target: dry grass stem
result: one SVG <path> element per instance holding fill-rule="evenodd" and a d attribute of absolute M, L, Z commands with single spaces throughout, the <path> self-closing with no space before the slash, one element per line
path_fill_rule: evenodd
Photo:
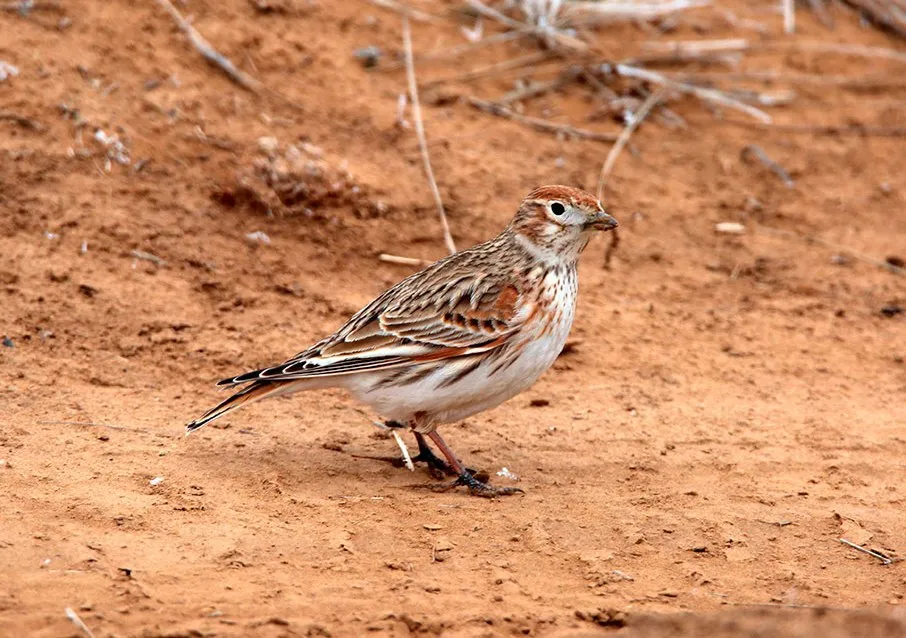
<path fill-rule="evenodd" d="M 605 142 L 613 142 L 618 140 L 619 134 L 598 132 L 574 127 L 569 125 L 556 123 L 545 119 L 522 115 L 498 104 L 470 96 L 465 98 L 468 104 L 479 110 L 525 125 L 540 131 L 551 133 L 560 134 L 577 138 Z"/>
<path fill-rule="evenodd" d="M 400 449 L 404 464 L 410 472 L 414 472 L 415 468 L 411 456 L 405 443 L 396 429 L 391 429 L 390 432 Z"/>
<path fill-rule="evenodd" d="M 402 15 L 407 15 L 415 21 L 437 23 L 441 22 L 440 18 L 420 10 L 412 8 L 402 3 L 392 0 L 370 0 L 371 4 L 383 8 L 396 12 Z"/>
<path fill-rule="evenodd" d="M 783 15 L 784 21 L 784 32 L 787 34 L 793 34 L 795 31 L 795 0 L 782 0 Z"/>
<path fill-rule="evenodd" d="M 722 52 L 739 52 L 748 49 L 750 45 L 748 40 L 741 38 L 733 38 L 731 39 L 701 40 L 684 41 L 644 42 L 642 46 L 645 49 L 671 53 L 677 56 L 692 56 Z"/>
<path fill-rule="evenodd" d="M 515 20 L 477 0 L 467 0 L 467 5 L 483 16 L 493 19 L 516 31 L 531 34 L 550 44 L 556 44 L 574 51 L 584 51 L 588 49 L 588 45 L 578 39 L 556 30 L 550 26 L 539 26 L 531 25 Z"/>
<path fill-rule="evenodd" d="M 81 619 L 75 611 L 68 607 L 66 607 L 64 611 L 68 619 L 88 638 L 94 638 L 94 634 Z"/>
<path fill-rule="evenodd" d="M 408 15 L 403 13 L 403 39 L 407 80 L 416 134 L 425 171 L 439 215 L 446 247 L 450 254 L 456 253 L 456 247 L 452 237 L 441 197 L 439 192 L 430 160 L 421 112 L 412 51 L 411 30 Z"/>
<path fill-rule="evenodd" d="M 542 51 L 529 54 L 462 73 L 453 76 L 426 81 L 421 84 L 422 88 L 428 88 L 443 84 L 459 82 L 464 82 L 499 74 L 529 66 L 534 68 L 540 63 L 556 58 L 556 54 L 549 51 Z"/>
<path fill-rule="evenodd" d="M 99 427 L 116 430 L 147 433 L 147 430 L 139 428 L 135 428 L 118 425 L 89 422 L 85 422 L 61 420 L 41 420 L 36 423 L 43 425 L 69 425 L 87 427 Z"/>
<path fill-rule="evenodd" d="M 633 133 L 662 98 L 665 91 L 663 86 L 649 95 L 632 117 L 623 130 L 610 150 L 602 166 L 599 176 L 598 184 L 596 193 L 599 200 L 603 200 L 606 181 L 612 170 L 619 155 L 628 142 Z"/>
<path fill-rule="evenodd" d="M 824 0 L 807 0 L 809 7 L 821 24 L 828 29 L 834 29 L 834 21 L 827 9 Z"/>
<path fill-rule="evenodd" d="M 261 83 L 239 69 L 227 58 L 215 50 L 212 46 L 180 13 L 169 0 L 155 0 L 158 4 L 166 10 L 189 39 L 191 43 L 208 62 L 222 70 L 230 80 L 249 91 L 257 93 L 262 89 Z"/>
<path fill-rule="evenodd" d="M 432 262 L 420 259 L 384 253 L 378 254 L 378 259 L 383 262 L 395 264 L 419 267 L 423 267 L 431 264 Z"/>
<path fill-rule="evenodd" d="M 865 548 L 855 543 L 841 537 L 838 541 L 852 548 L 869 555 L 881 561 L 885 565 L 889 565 L 895 562 L 891 558 L 875 550 Z"/>
<path fill-rule="evenodd" d="M 470 42 L 455 46 L 448 49 L 431 53 L 414 54 L 415 61 L 419 62 L 444 60 L 454 58 L 498 43 L 512 41 L 520 38 L 527 37 L 526 34 L 513 31 L 508 31 L 489 36 L 475 42 Z M 405 60 L 381 65 L 380 70 L 385 71 L 390 71 L 405 67 Z"/>
<path fill-rule="evenodd" d="M 577 80 L 582 75 L 583 71 L 580 67 L 575 66 L 571 66 L 566 69 L 556 78 L 547 82 L 532 83 L 510 92 L 501 98 L 497 103 L 501 105 L 507 106 L 515 102 L 539 96 L 558 89 Z"/>
<path fill-rule="evenodd" d="M 768 156 L 766 152 L 759 146 L 753 144 L 743 148 L 741 155 L 743 160 L 748 161 L 753 158 L 770 170 L 782 180 L 787 188 L 791 189 L 795 187 L 795 182 L 786 170 L 778 163 Z"/>
<path fill-rule="evenodd" d="M 906 38 L 906 0 L 841 0 L 847 4 L 853 7 L 875 24 L 901 37 Z"/>
<path fill-rule="evenodd" d="M 742 120 L 737 120 L 730 118 L 722 118 L 720 122 L 733 125 L 764 130 L 770 130 L 779 132 L 826 135 L 850 135 L 870 137 L 906 137 L 906 127 L 863 126 L 851 125 L 824 125 L 765 123 Z"/>
<path fill-rule="evenodd" d="M 752 43 L 748 39 L 734 39 L 673 41 L 665 42 L 644 42 L 644 47 L 648 49 L 671 51 L 714 51 L 718 50 L 739 52 L 765 50 L 785 50 L 808 51 L 819 53 L 828 53 L 858 57 L 887 59 L 906 63 L 906 53 L 895 49 L 882 47 L 809 41 L 788 40 L 767 41 Z"/>
<path fill-rule="evenodd" d="M 838 86 L 842 88 L 861 89 L 896 88 L 906 88 L 906 78 L 876 75 L 870 76 L 825 75 L 801 73 L 782 73 L 774 71 L 729 71 L 725 72 L 687 72 L 665 73 L 667 77 L 676 81 L 691 83 L 698 82 L 714 82 L 755 81 L 769 83 L 811 84 L 825 86 Z"/>
<path fill-rule="evenodd" d="M 737 100 L 718 90 L 705 88 L 681 82 L 674 81 L 660 73 L 627 65 L 618 64 L 615 68 L 619 75 L 644 80 L 650 82 L 685 93 L 693 95 L 699 99 L 740 111 L 764 123 L 771 123 L 772 119 L 768 114 L 761 110 Z"/>
<path fill-rule="evenodd" d="M 606 2 L 575 0 L 563 5 L 563 13 L 568 17 L 572 23 L 593 24 L 604 22 L 629 21 L 646 21 L 651 20 L 690 9 L 703 7 L 711 4 L 710 0 L 669 0 L 661 2 L 636 2 L 632 1 L 616 2 Z"/>

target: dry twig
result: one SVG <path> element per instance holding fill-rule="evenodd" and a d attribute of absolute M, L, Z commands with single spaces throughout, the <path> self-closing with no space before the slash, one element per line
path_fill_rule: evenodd
<path fill-rule="evenodd" d="M 592 131 L 563 124 L 559 124 L 545 119 L 522 115 L 515 112 L 498 104 L 470 96 L 465 98 L 468 104 L 479 110 L 520 123 L 540 131 L 571 136 L 575 138 L 606 142 L 615 142 L 618 138 L 619 134 Z"/>
<path fill-rule="evenodd" d="M 465 82 L 530 66 L 534 67 L 540 63 L 550 60 L 555 57 L 551 51 L 542 51 L 529 54 L 465 72 L 445 78 L 439 78 L 422 83 L 422 88 L 428 88 L 443 84 L 457 82 Z"/>
<path fill-rule="evenodd" d="M 215 50 L 211 45 L 178 11 L 169 0 L 155 0 L 159 5 L 167 11 L 180 28 L 187 36 L 192 44 L 209 63 L 219 68 L 236 84 L 252 92 L 257 93 L 262 89 L 261 83 L 239 69 L 227 58 Z"/>
<path fill-rule="evenodd" d="M 88 427 L 101 427 L 116 430 L 131 431 L 147 433 L 147 430 L 111 424 L 106 424 L 90 422 L 69 421 L 63 420 L 41 420 L 36 423 L 43 425 L 70 425 Z"/>
<path fill-rule="evenodd" d="M 484 16 L 495 20 L 519 32 L 532 34 L 546 42 L 558 44 L 568 49 L 576 51 L 584 51 L 589 48 L 584 42 L 550 27 L 530 25 L 513 19 L 498 11 L 488 6 L 479 0 L 467 0 L 467 4 L 474 10 Z"/>
<path fill-rule="evenodd" d="M 795 183 L 787 171 L 778 163 L 769 157 L 765 151 L 760 146 L 752 144 L 747 146 L 742 149 L 741 156 L 743 160 L 748 160 L 751 158 L 755 158 L 764 166 L 773 172 L 783 181 L 785 186 L 790 189 L 794 188 Z"/>
<path fill-rule="evenodd" d="M 745 39 L 722 39 L 720 40 L 693 40 L 643 43 L 646 49 L 682 52 L 691 56 L 691 52 L 735 51 L 782 50 L 811 51 L 819 53 L 830 53 L 858 57 L 887 59 L 906 63 L 906 53 L 895 49 L 881 47 L 852 44 L 841 44 L 816 41 L 783 40 L 765 41 L 753 43 Z"/>
<path fill-rule="evenodd" d="M 64 611 L 67 617 L 78 629 L 84 633 L 87 638 L 94 638 L 94 635 L 84 622 L 81 619 L 75 611 L 68 607 L 66 607 Z"/>
<path fill-rule="evenodd" d="M 378 259 L 383 262 L 402 265 L 421 267 L 429 265 L 433 262 L 416 258 L 395 255 L 384 253 L 378 254 Z"/>
<path fill-rule="evenodd" d="M 762 130 L 770 130 L 787 133 L 797 133 L 827 135 L 847 135 L 883 137 L 906 137 L 906 127 L 861 126 L 853 125 L 820 125 L 798 124 L 766 123 L 748 121 L 729 118 L 718 120 L 722 123 Z"/>
<path fill-rule="evenodd" d="M 891 558 L 875 550 L 863 547 L 844 538 L 840 538 L 839 541 L 844 544 L 850 547 L 880 560 L 885 565 L 889 565 L 895 562 Z"/>
<path fill-rule="evenodd" d="M 784 32 L 787 34 L 793 34 L 795 31 L 795 0 L 782 0 L 784 23 Z"/>
<path fill-rule="evenodd" d="M 693 95 L 700 99 L 740 111 L 764 123 L 772 123 L 772 118 L 763 111 L 732 98 L 720 91 L 705 88 L 672 80 L 660 73 L 627 65 L 619 64 L 614 67 L 618 74 L 627 77 L 631 77 L 647 81 Z"/>
<path fill-rule="evenodd" d="M 599 200 L 603 199 L 606 181 L 612 170 L 617 158 L 628 142 L 631 135 L 661 99 L 665 91 L 664 86 L 651 93 L 632 116 L 631 120 L 623 130 L 610 150 L 602 166 L 599 176 L 597 191 L 597 196 Z"/>
<path fill-rule="evenodd" d="M 439 215 L 444 237 L 444 241 L 448 251 L 452 254 L 456 252 L 456 247 L 452 237 L 439 190 L 437 186 L 429 156 L 421 112 L 413 59 L 410 24 L 408 15 L 403 13 L 403 40 L 406 65 L 406 73 L 415 128 L 424 167 Z"/>
<path fill-rule="evenodd" d="M 906 38 L 906 1 L 902 0 L 843 0 L 843 2 L 857 9 L 871 21 L 880 27 L 896 34 L 901 37 Z"/>
<path fill-rule="evenodd" d="M 370 0 L 371 3 L 382 8 L 394 11 L 403 15 L 407 15 L 412 19 L 421 22 L 429 22 L 436 23 L 441 22 L 439 18 L 423 11 L 406 6 L 395 0 Z"/>
<path fill-rule="evenodd" d="M 531 83 L 522 88 L 510 92 L 497 101 L 498 104 L 506 106 L 512 103 L 541 95 L 558 89 L 577 80 L 583 73 L 583 68 L 576 66 L 571 66 L 567 68 L 556 78 L 547 82 Z"/>

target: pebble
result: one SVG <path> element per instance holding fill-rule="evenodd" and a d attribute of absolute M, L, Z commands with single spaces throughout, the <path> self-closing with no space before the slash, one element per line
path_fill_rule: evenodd
<path fill-rule="evenodd" d="M 374 68 L 378 63 L 382 54 L 381 50 L 377 46 L 371 45 L 355 50 L 353 54 L 355 58 L 359 61 L 364 68 Z"/>

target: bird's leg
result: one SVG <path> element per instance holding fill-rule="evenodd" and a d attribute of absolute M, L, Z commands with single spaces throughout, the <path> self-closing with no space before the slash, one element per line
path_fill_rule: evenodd
<path fill-rule="evenodd" d="M 428 436 L 446 458 L 450 466 L 458 476 L 456 480 L 449 484 L 441 486 L 444 491 L 460 486 L 466 486 L 473 495 L 490 498 L 524 492 L 521 488 L 511 487 L 495 487 L 479 480 L 465 468 L 436 430 L 428 433 Z"/>
<path fill-rule="evenodd" d="M 432 474 L 439 473 L 441 476 L 446 475 L 454 476 L 458 474 L 449 464 L 434 454 L 427 441 L 424 435 L 418 432 L 414 432 L 415 437 L 419 448 L 418 454 L 410 459 L 414 462 L 425 462 Z"/>
<path fill-rule="evenodd" d="M 419 449 L 418 454 L 410 458 L 413 463 L 424 462 L 428 467 L 429 472 L 436 478 L 442 478 L 446 476 L 457 476 L 458 472 L 442 459 L 435 455 L 428 443 L 424 435 L 418 432 L 414 432 Z M 390 463 L 395 467 L 405 467 L 405 460 L 401 457 L 395 456 L 352 455 L 358 458 L 366 458 L 372 460 L 377 460 Z M 399 429 L 408 428 L 409 425 L 397 421 L 389 420 L 384 422 L 384 427 L 391 429 Z M 472 475 L 477 474 L 474 469 L 466 468 Z"/>

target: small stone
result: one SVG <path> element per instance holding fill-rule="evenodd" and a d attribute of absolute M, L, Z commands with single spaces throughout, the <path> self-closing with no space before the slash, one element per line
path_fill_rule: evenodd
<path fill-rule="evenodd" d="M 442 529 L 444 528 L 440 525 L 434 524 L 425 524 L 423 525 L 424 529 L 431 531 L 437 531 Z"/>
<path fill-rule="evenodd" d="M 97 439 L 104 442 L 109 441 L 110 437 L 106 433 L 102 433 L 97 436 Z"/>
<path fill-rule="evenodd" d="M 359 61 L 364 68 L 374 68 L 378 63 L 382 54 L 381 50 L 377 46 L 371 45 L 355 50 L 353 54 L 355 58 Z"/>
<path fill-rule="evenodd" d="M 3 347 L 11 348 L 15 347 L 15 345 L 12 339 L 7 336 L 4 336 L 2 342 Z"/>
<path fill-rule="evenodd" d="M 265 233 L 261 231 L 255 231 L 245 235 L 246 240 L 251 244 L 256 245 L 270 245 L 271 243 L 270 237 Z"/>
<path fill-rule="evenodd" d="M 269 136 L 259 137 L 258 141 L 259 150 L 265 153 L 270 154 L 276 153 L 279 148 L 279 141 L 274 137 Z"/>
<path fill-rule="evenodd" d="M 893 255 L 885 257 L 885 262 L 889 265 L 898 268 L 902 268 L 906 267 L 906 260 L 898 256 Z"/>

